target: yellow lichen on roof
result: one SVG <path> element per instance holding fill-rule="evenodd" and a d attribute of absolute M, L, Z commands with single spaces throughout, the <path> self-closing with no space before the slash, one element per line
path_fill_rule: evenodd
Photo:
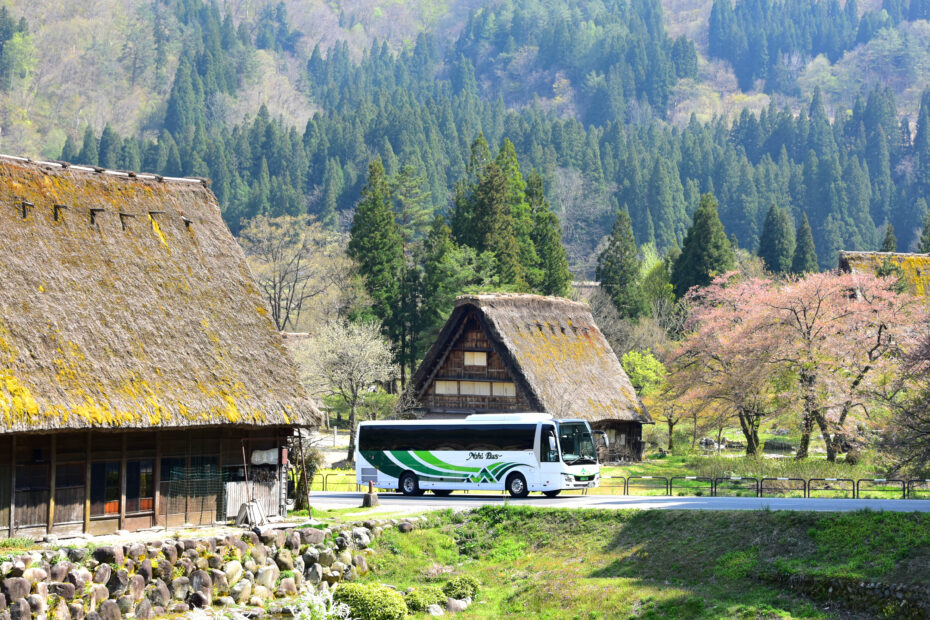
<path fill-rule="evenodd" d="M 290 360 L 286 357 L 242 253 L 223 222 L 214 197 L 201 183 L 164 181 L 96 173 L 0 158 L 0 345 L 0 432 L 60 428 L 173 426 L 191 424 L 263 424 L 314 423 L 319 413 L 303 391 Z M 30 203 L 25 220 L 19 205 Z"/>
<path fill-rule="evenodd" d="M 867 273 L 875 275 L 888 271 L 888 266 L 897 267 L 900 271 L 900 276 L 907 288 L 913 294 L 925 298 L 930 292 L 930 255 L 917 253 L 858 252 L 840 252 L 839 263 L 842 270 L 854 273 Z"/>

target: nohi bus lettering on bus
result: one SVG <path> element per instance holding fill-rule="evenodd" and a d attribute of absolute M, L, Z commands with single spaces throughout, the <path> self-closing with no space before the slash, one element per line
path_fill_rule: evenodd
<path fill-rule="evenodd" d="M 371 482 L 380 489 L 398 490 L 406 495 L 422 495 L 427 489 L 442 497 L 456 490 L 507 490 L 513 497 L 524 497 L 530 492 L 540 492 L 552 498 L 564 490 L 591 488 L 600 485 L 600 469 L 590 427 L 586 421 L 553 419 L 549 414 L 478 414 L 455 420 L 430 420 L 365 422 L 359 423 L 356 462 L 357 483 L 364 484 Z"/>

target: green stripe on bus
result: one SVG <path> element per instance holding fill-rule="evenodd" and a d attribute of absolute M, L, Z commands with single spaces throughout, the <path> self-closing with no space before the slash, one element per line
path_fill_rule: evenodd
<path fill-rule="evenodd" d="M 381 451 L 361 451 L 362 456 L 379 471 L 393 478 L 399 478 L 403 471 L 395 462 L 391 460 L 385 452 Z"/>
<path fill-rule="evenodd" d="M 452 471 L 472 473 L 480 472 L 480 468 L 452 465 L 443 461 L 430 452 L 426 451 L 413 451 L 414 455 L 426 463 Z"/>
<path fill-rule="evenodd" d="M 444 472 L 428 467 L 421 462 L 415 459 L 411 453 L 400 451 L 391 451 L 391 456 L 402 464 L 408 467 L 415 472 L 433 476 L 442 477 L 465 478 L 466 474 L 458 473 Z"/>
<path fill-rule="evenodd" d="M 494 474 L 497 480 L 500 481 L 506 473 L 515 468 L 520 464 L 514 463 L 506 463 L 504 467 L 499 468 Z"/>

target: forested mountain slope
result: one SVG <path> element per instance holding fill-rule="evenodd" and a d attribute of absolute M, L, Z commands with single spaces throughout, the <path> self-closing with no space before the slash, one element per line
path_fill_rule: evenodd
<path fill-rule="evenodd" d="M 372 156 L 381 155 L 389 175 L 412 166 L 434 211 L 447 210 L 453 185 L 465 177 L 471 143 L 482 132 L 493 148 L 510 138 L 523 167 L 537 169 L 546 178 L 546 194 L 563 223 L 563 235 L 576 276 L 591 277 L 594 251 L 622 207 L 630 212 L 637 241 L 668 250 L 681 242 L 701 192 L 715 193 L 726 230 L 743 247 L 756 248 L 763 219 L 773 203 L 785 208 L 796 222 L 808 214 L 822 267 L 835 265 L 837 249 L 873 249 L 885 222 L 893 222 L 903 249 L 915 240 L 930 192 L 930 96 L 919 102 L 928 55 L 924 0 L 886 0 L 888 7 L 810 0 L 795 2 L 752 0 L 681 3 L 683 14 L 666 14 L 677 5 L 656 0 L 515 0 L 456 2 L 423 0 L 384 4 L 291 0 L 287 3 L 235 0 L 220 5 L 204 0 L 135 0 L 89 3 L 14 1 L 0 17 L 0 114 L 2 150 L 121 168 L 210 177 L 233 231 L 255 214 L 310 213 L 332 227 L 346 228 Z M 729 97 L 727 110 L 713 104 L 718 82 L 733 74 L 757 112 L 739 111 L 740 94 Z M 700 117 L 681 119 L 678 113 L 707 99 L 711 102 Z M 895 63 L 863 72 L 858 65 L 895 57 Z"/>

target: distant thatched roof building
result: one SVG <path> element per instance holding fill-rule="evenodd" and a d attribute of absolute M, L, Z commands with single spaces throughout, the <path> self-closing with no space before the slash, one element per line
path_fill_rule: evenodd
<path fill-rule="evenodd" d="M 562 418 L 580 418 L 602 427 L 621 426 L 625 439 L 638 440 L 641 425 L 652 423 L 619 361 L 595 323 L 588 305 L 560 298 L 509 294 L 484 294 L 459 298 L 449 319 L 414 376 L 415 392 L 427 415 L 449 417 L 485 412 L 528 411 L 547 412 Z"/>
<path fill-rule="evenodd" d="M 0 157 L 0 432 L 89 428 L 136 428 L 193 426 L 315 423 L 320 415 L 303 390 L 238 245 L 223 222 L 215 197 L 199 179 L 172 179 Z"/>
<path fill-rule="evenodd" d="M 839 255 L 839 270 L 850 273 L 868 273 L 874 275 L 888 271 L 888 267 L 900 269 L 903 281 L 911 293 L 920 296 L 927 296 L 930 291 L 930 254 L 908 253 L 841 251 Z"/>

